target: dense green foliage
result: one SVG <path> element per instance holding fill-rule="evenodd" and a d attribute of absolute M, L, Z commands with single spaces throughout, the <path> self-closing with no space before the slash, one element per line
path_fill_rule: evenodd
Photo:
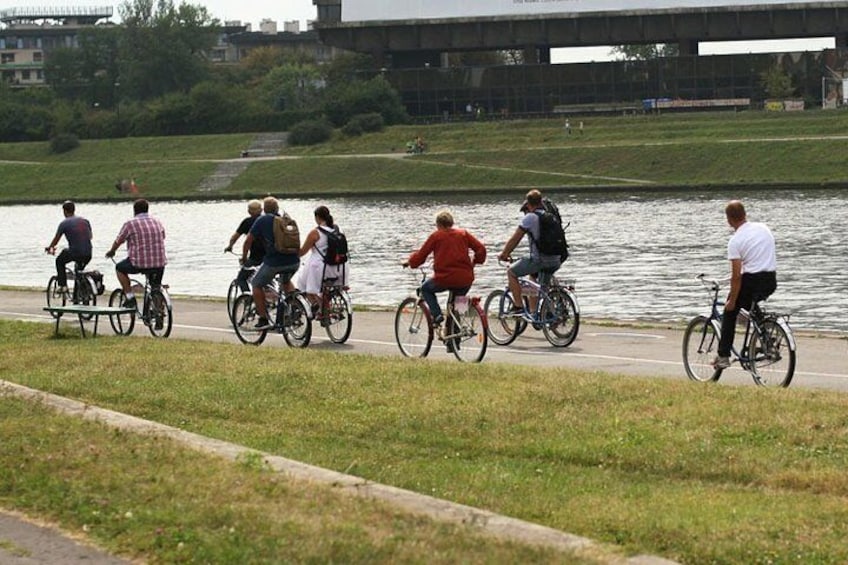
<path fill-rule="evenodd" d="M 47 140 L 61 133 L 73 134 L 83 139 L 243 132 L 248 131 L 284 131 L 302 120 L 328 119 L 337 126 L 345 125 L 355 114 L 379 112 L 386 123 L 401 123 L 408 118 L 398 96 L 383 79 L 363 80 L 357 71 L 374 68 L 371 57 L 344 56 L 326 65 L 318 65 L 301 54 L 270 47 L 256 48 L 236 66 L 214 66 L 206 56 L 217 40 L 220 27 L 203 6 L 164 0 L 128 0 L 120 6 L 122 25 L 86 28 L 79 33 L 79 47 L 50 50 L 43 65 L 49 89 L 14 90 L 0 83 L 0 142 Z"/>
<path fill-rule="evenodd" d="M 292 127 L 288 138 L 291 145 L 312 145 L 324 142 L 330 139 L 333 131 L 332 126 L 325 121 L 321 120 L 308 120 L 299 123 Z"/>
<path fill-rule="evenodd" d="M 349 136 L 357 136 L 366 133 L 380 132 L 384 126 L 384 121 L 381 115 L 377 113 L 370 113 L 368 114 L 359 114 L 351 118 L 342 128 L 342 133 Z"/>
<path fill-rule="evenodd" d="M 50 152 L 56 154 L 66 153 L 80 146 L 79 138 L 73 134 L 62 133 L 57 135 L 50 140 Z"/>

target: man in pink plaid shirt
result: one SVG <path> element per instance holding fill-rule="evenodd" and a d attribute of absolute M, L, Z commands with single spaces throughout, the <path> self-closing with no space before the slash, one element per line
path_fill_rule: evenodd
<path fill-rule="evenodd" d="M 106 257 L 114 257 L 116 251 L 123 243 L 127 241 L 128 257 L 116 264 L 116 275 L 126 296 L 124 307 L 136 308 L 136 300 L 130 284 L 130 274 L 141 273 L 148 276 L 152 287 L 157 287 L 161 284 L 164 268 L 167 262 L 164 245 L 165 231 L 160 221 L 148 214 L 149 204 L 144 198 L 134 201 L 134 217 L 123 225 L 110 250 L 106 253 Z"/>

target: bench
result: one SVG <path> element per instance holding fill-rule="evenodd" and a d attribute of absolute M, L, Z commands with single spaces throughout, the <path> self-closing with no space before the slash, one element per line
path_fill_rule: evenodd
<path fill-rule="evenodd" d="M 86 334 L 84 323 L 85 319 L 89 319 L 94 318 L 94 323 L 92 336 L 96 336 L 98 325 L 100 315 L 107 315 L 130 314 L 136 312 L 135 308 L 129 308 L 112 306 L 79 305 L 72 304 L 63 306 L 48 306 L 43 308 L 44 311 L 52 314 L 56 319 L 54 335 L 58 335 L 59 327 L 59 323 L 63 314 L 77 314 L 82 337 L 85 338 Z"/>

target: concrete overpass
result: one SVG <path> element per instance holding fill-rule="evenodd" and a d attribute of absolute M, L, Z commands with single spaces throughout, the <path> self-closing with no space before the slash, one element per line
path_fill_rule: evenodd
<path fill-rule="evenodd" d="M 549 63 L 551 48 L 609 45 L 669 43 L 679 45 L 681 56 L 698 55 L 698 42 L 823 37 L 835 37 L 837 47 L 848 47 L 848 2 L 804 2 L 780 4 L 749 3 L 745 5 L 672 9 L 566 13 L 527 15 L 370 21 L 342 21 L 342 0 L 313 0 L 318 16 L 315 26 L 323 43 L 338 48 L 371 54 L 388 66 L 397 67 L 441 66 L 443 53 L 482 50 L 523 50 L 525 63 Z"/>

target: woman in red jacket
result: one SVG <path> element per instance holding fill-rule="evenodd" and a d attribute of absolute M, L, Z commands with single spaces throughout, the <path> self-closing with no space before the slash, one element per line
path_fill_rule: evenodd
<path fill-rule="evenodd" d="M 435 293 L 453 290 L 456 296 L 466 295 L 474 279 L 473 265 L 485 263 L 486 250 L 483 244 L 466 230 L 453 227 L 454 221 L 452 215 L 447 211 L 440 211 L 436 218 L 437 229 L 431 234 L 419 250 L 411 254 L 403 266 L 415 268 L 423 264 L 431 253 L 434 255 L 433 267 L 434 273 L 432 277 L 426 280 L 422 286 L 422 296 L 428 306 L 433 317 L 433 325 L 439 325 L 445 321 Z M 473 252 L 473 263 L 469 255 L 469 250 Z"/>

